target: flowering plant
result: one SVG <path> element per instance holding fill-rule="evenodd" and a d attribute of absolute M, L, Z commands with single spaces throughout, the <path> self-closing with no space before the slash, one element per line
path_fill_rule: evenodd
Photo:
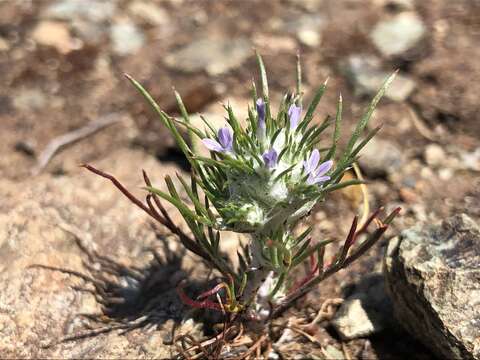
<path fill-rule="evenodd" d="M 309 214 L 313 207 L 333 191 L 363 182 L 358 180 L 341 181 L 343 174 L 352 167 L 360 151 L 380 128 L 372 129 L 361 139 L 376 105 L 393 79 L 394 74 L 387 79 L 356 126 L 343 152 L 339 154 L 337 146 L 339 140 L 343 98 L 339 98 L 335 119 L 328 118 L 319 125 L 312 122 L 316 108 L 326 88 L 326 82 L 318 88 L 310 105 L 303 112 L 300 65 L 297 65 L 297 83 L 295 92 L 284 96 L 277 113 L 273 115 L 264 63 L 258 54 L 262 94 L 258 94 L 254 83 L 252 90 L 252 100 L 245 126 L 237 119 L 232 108 L 226 104 L 227 117 L 225 126 L 217 130 L 207 119 L 201 117 L 206 126 L 203 130 L 193 126 L 179 94 L 175 94 L 183 119 L 176 119 L 163 112 L 144 88 L 130 76 L 126 76 L 154 109 L 163 123 L 171 132 L 191 166 L 190 183 L 179 177 L 184 192 L 188 195 L 190 203 L 183 202 L 170 176 L 165 177 L 168 193 L 154 187 L 144 171 L 147 194 L 145 203 L 136 198 L 112 176 L 87 165 L 88 169 L 111 180 L 130 200 L 179 237 L 184 246 L 218 270 L 224 281 L 214 288 L 202 294 L 195 300 L 188 298 L 180 286 L 179 293 L 184 302 L 196 307 L 215 309 L 242 315 L 244 319 L 268 320 L 277 316 L 324 279 L 348 265 L 364 253 L 380 238 L 399 211 L 395 210 L 382 221 L 377 218 L 380 210 L 376 211 L 357 230 L 357 216 L 353 221 L 347 238 L 336 255 L 329 261 L 324 261 L 325 247 L 330 241 L 314 241 L 310 236 L 312 227 L 298 235 L 295 231 L 297 224 Z M 222 255 L 220 248 L 222 230 L 248 234 L 249 244 L 238 251 L 239 266 L 236 270 Z M 184 233 L 173 221 L 161 203 L 161 198 L 176 206 L 189 228 L 192 235 Z M 202 145 L 210 151 L 210 157 L 203 157 L 182 137 L 176 125 L 184 126 L 192 137 L 199 137 Z M 334 128 L 332 143 L 329 147 L 317 148 L 324 130 L 333 123 Z M 294 270 L 306 261 L 310 267 L 303 279 L 294 279 Z M 367 232 L 367 226 L 375 220 L 377 228 L 366 236 L 360 244 L 353 246 L 359 234 Z M 225 293 L 225 299 L 218 295 L 223 288 Z M 208 299 L 214 295 L 216 300 Z"/>

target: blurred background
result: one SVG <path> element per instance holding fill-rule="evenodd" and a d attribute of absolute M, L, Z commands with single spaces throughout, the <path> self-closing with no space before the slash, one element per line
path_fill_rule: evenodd
<path fill-rule="evenodd" d="M 479 186 L 480 158 L 480 0 L 278 0 L 266 1 L 110 0 L 4 0 L 0 2 L 0 208 L 5 226 L 22 227 L 28 217 L 38 221 L 24 244 L 19 240 L 5 256 L 22 253 L 24 264 L 41 253 L 47 263 L 75 266 L 77 260 L 61 260 L 57 253 L 75 251 L 54 241 L 57 230 L 50 219 L 61 219 L 92 235 L 101 250 L 115 248 L 117 256 L 140 256 L 139 243 L 150 241 L 145 216 L 137 212 L 106 183 L 77 167 L 82 163 L 91 163 L 118 176 L 140 194 L 142 168 L 150 169 L 150 176 L 160 184 L 164 175 L 189 170 L 172 138 L 122 74 L 128 73 L 143 84 L 167 113 L 178 115 L 172 88 L 178 90 L 194 120 L 201 113 L 217 124 L 223 125 L 223 103 L 230 102 L 241 118 L 246 114 L 252 79 L 258 80 L 254 48 L 264 57 L 274 104 L 295 85 L 296 52 L 301 54 L 306 101 L 310 99 L 316 87 L 329 78 L 329 87 L 314 119 L 321 122 L 327 114 L 334 114 L 339 93 L 344 97 L 344 134 L 349 132 L 386 76 L 399 68 L 399 75 L 376 110 L 370 128 L 383 124 L 383 129 L 362 154 L 360 166 L 369 182 L 370 206 L 403 206 L 403 216 L 395 225 L 394 232 L 417 223 L 433 222 L 461 211 L 480 218 Z M 349 220 L 338 225 L 340 218 L 350 219 L 358 210 L 362 199 L 360 190 L 353 188 L 326 202 L 313 216 L 320 234 L 337 236 L 348 229 Z M 378 269 L 382 252 L 358 267 L 358 271 Z M 355 278 L 355 274 L 333 281 L 328 288 L 339 294 L 341 285 Z M 18 260 L 13 256 L 4 262 L 4 269 Z M 32 312 L 32 319 L 41 316 Z"/>

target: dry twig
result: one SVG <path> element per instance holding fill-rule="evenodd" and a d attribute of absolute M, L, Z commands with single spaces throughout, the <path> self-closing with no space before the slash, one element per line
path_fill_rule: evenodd
<path fill-rule="evenodd" d="M 46 147 L 38 157 L 37 165 L 32 169 L 32 175 L 37 175 L 42 172 L 57 152 L 64 148 L 90 136 L 105 128 L 121 121 L 121 116 L 118 114 L 113 114 L 89 123 L 83 127 L 79 128 L 57 137 L 50 141 Z"/>

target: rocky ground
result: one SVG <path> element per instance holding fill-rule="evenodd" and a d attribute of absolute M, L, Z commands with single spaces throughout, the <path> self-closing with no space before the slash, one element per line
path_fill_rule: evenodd
<path fill-rule="evenodd" d="M 480 47 L 479 1 L 403 0 L 310 0 L 254 1 L 37 0 L 0 2 L 0 189 L 0 280 L 0 357 L 105 357 L 154 358 L 169 357 L 175 352 L 171 334 L 188 333 L 199 339 L 211 332 L 205 322 L 179 301 L 173 288 L 187 276 L 192 287 L 202 288 L 210 274 L 191 258 L 180 256 L 178 245 L 159 230 L 152 229 L 149 219 L 124 199 L 109 183 L 77 167 L 86 161 L 117 175 L 128 187 L 141 194 L 141 169 L 146 169 L 156 184 L 161 184 L 164 175 L 189 171 L 169 135 L 121 74 L 129 73 L 144 84 L 167 112 L 177 113 L 172 90 L 173 85 L 182 95 L 190 113 L 202 113 L 218 123 L 222 121 L 222 103 L 229 101 L 240 115 L 245 114 L 251 78 L 258 76 L 252 47 L 264 55 L 274 101 L 295 84 L 295 53 L 301 51 L 307 101 L 319 84 L 329 77 L 329 88 L 315 117 L 319 121 L 335 111 L 335 102 L 341 91 L 344 101 L 344 131 L 348 133 L 385 76 L 399 68 L 399 76 L 376 111 L 370 127 L 384 126 L 362 155 L 360 166 L 369 180 L 370 206 L 403 207 L 402 215 L 388 232 L 387 239 L 410 227 L 436 223 L 454 214 L 465 213 L 474 221 L 480 221 L 480 144 L 479 139 Z M 294 333 L 295 341 L 280 342 L 275 350 L 279 357 L 307 354 L 321 358 L 431 358 L 436 356 L 402 328 L 393 317 L 391 299 L 386 295 L 381 271 L 386 239 L 361 261 L 323 284 L 316 294 L 285 317 L 312 319 L 326 299 L 346 298 L 333 321 L 324 320 L 310 339 Z M 358 188 L 334 195 L 312 215 L 318 236 L 342 239 L 362 200 Z M 117 330 L 55 344 L 61 338 L 83 333 L 88 326 L 103 327 L 77 314 L 103 312 L 113 318 Z M 63 148 L 49 160 L 46 151 L 64 135 L 100 121 L 108 125 Z M 105 288 L 123 298 L 126 305 L 102 303 L 102 296 L 92 294 L 95 279 L 108 273 Z M 36 263 L 92 275 L 89 281 L 61 272 L 30 267 Z M 237 239 L 226 235 L 225 251 L 233 253 Z M 121 331 L 126 323 L 139 325 L 130 331 Z M 169 238 L 165 249 L 160 239 Z M 160 254 L 159 264 L 151 249 Z"/>

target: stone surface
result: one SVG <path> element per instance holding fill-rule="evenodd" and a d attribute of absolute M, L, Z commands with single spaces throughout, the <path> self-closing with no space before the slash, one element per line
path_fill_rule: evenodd
<path fill-rule="evenodd" d="M 379 273 L 373 273 L 363 278 L 360 284 L 357 285 L 351 295 L 347 297 L 340 307 L 332 321 L 332 325 L 339 334 L 343 340 L 348 340 L 368 336 L 379 332 L 389 326 L 392 313 L 391 303 L 385 291 L 385 286 L 383 276 Z"/>
<path fill-rule="evenodd" d="M 145 41 L 145 36 L 138 27 L 134 24 L 128 21 L 124 21 L 111 26 L 110 35 L 112 43 L 112 48 L 115 54 L 122 56 L 132 54 L 136 52 L 144 45 Z"/>
<path fill-rule="evenodd" d="M 391 56 L 400 55 L 414 47 L 423 37 L 425 35 L 426 29 L 421 19 L 413 12 L 404 12 L 382 21 L 375 26 L 370 35 L 371 38 L 374 44 L 381 53 L 386 56 Z"/>
<path fill-rule="evenodd" d="M 3 358 L 141 358 L 171 358 L 175 351 L 161 340 L 171 334 L 174 322 L 179 323 L 183 315 L 182 305 L 175 293 L 174 285 L 170 284 L 159 292 L 161 299 L 155 306 L 157 317 L 149 330 L 143 327 L 123 335 L 114 331 L 105 334 L 58 344 L 47 348 L 43 347 L 67 335 L 77 334 L 85 330 L 85 320 L 78 317 L 77 313 L 92 313 L 101 311 L 92 294 L 73 290 L 72 286 L 88 287 L 88 284 L 69 274 L 30 267 L 34 263 L 88 273 L 83 263 L 87 257 L 78 247 L 69 229 L 73 229 L 80 234 L 86 247 L 95 250 L 128 267 L 134 265 L 141 269 L 147 269 L 152 257 L 144 248 L 151 246 L 159 247 L 159 240 L 148 224 L 148 217 L 126 200 L 108 181 L 79 168 L 74 176 L 40 176 L 29 182 L 22 183 L 22 193 L 17 192 L 18 183 L 2 181 L 2 197 L 0 219 L 0 280 L 3 285 L 0 289 L 0 352 Z M 169 174 L 173 176 L 179 169 L 174 166 L 161 166 L 154 158 L 132 150 L 121 150 L 112 154 L 105 160 L 95 165 L 116 175 L 135 193 L 141 194 L 141 167 L 146 167 L 154 183 L 161 183 L 157 174 Z M 123 292 L 138 289 L 127 285 L 130 277 L 124 275 Z M 185 330 L 201 336 L 196 323 Z M 178 282 L 182 277 L 175 275 L 161 281 L 165 284 L 176 278 Z M 135 306 L 130 306 L 130 316 L 136 317 Z M 100 263 L 90 264 L 97 268 Z M 174 212 L 167 206 L 172 216 Z"/>
<path fill-rule="evenodd" d="M 168 55 L 165 59 L 166 64 L 170 67 L 186 72 L 195 72 L 204 70 L 211 75 L 219 75 L 237 67 L 252 54 L 250 42 L 244 38 L 201 38 L 178 50 Z"/>
<path fill-rule="evenodd" d="M 169 23 L 169 17 L 168 13 L 164 9 L 153 3 L 146 1 L 133 1 L 128 8 L 131 13 L 135 16 L 144 21 L 152 25 L 157 26 L 165 25 Z"/>
<path fill-rule="evenodd" d="M 456 359 L 480 359 L 480 226 L 465 214 L 460 214 L 446 220 L 440 225 L 418 226 L 405 231 L 397 238 L 390 242 L 385 259 L 385 274 L 388 288 L 392 298 L 397 319 L 402 325 L 441 358 Z"/>
<path fill-rule="evenodd" d="M 49 21 L 42 21 L 35 27 L 33 31 L 31 36 L 34 41 L 40 45 L 53 47 L 62 54 L 66 54 L 77 47 L 74 40 L 70 35 L 69 29 L 65 24 L 61 22 Z"/>
<path fill-rule="evenodd" d="M 424 157 L 427 164 L 433 167 L 438 167 L 445 163 L 446 159 L 446 154 L 444 150 L 440 145 L 434 144 L 429 144 L 425 149 L 424 153 Z"/>
<path fill-rule="evenodd" d="M 392 142 L 374 137 L 362 150 L 359 159 L 359 164 L 366 174 L 371 177 L 380 177 L 394 174 L 397 171 L 401 168 L 405 161 L 402 151 Z"/>
<path fill-rule="evenodd" d="M 10 45 L 8 41 L 4 38 L 0 36 L 0 52 L 3 51 L 8 51 L 10 49 Z"/>
<path fill-rule="evenodd" d="M 13 99 L 13 105 L 17 110 L 32 111 L 41 109 L 46 106 L 47 101 L 47 97 L 45 93 L 40 90 L 42 89 L 32 88 L 28 88 L 26 89 L 21 89 L 16 95 Z"/>
<path fill-rule="evenodd" d="M 326 23 L 326 19 L 320 15 L 316 14 L 314 15 L 304 15 L 287 22 L 284 27 L 284 30 L 293 34 L 295 34 L 299 41 L 303 44 L 310 47 L 315 47 L 321 44 L 321 30 L 325 27 Z"/>
<path fill-rule="evenodd" d="M 84 0 L 64 0 L 53 2 L 47 7 L 43 13 L 43 16 L 51 19 L 68 20 L 79 18 L 83 18 L 93 22 L 103 22 L 109 20 L 114 14 L 116 10 L 117 1 L 88 0 L 88 7 Z"/>
<path fill-rule="evenodd" d="M 353 55 L 348 58 L 343 67 L 344 72 L 354 86 L 356 96 L 374 95 L 380 88 L 385 80 L 392 72 L 383 71 L 381 61 L 377 57 L 366 55 Z M 398 74 L 395 79 L 386 91 L 385 96 L 394 101 L 401 102 L 406 100 L 416 87 L 415 81 L 409 77 L 404 75 Z"/>

